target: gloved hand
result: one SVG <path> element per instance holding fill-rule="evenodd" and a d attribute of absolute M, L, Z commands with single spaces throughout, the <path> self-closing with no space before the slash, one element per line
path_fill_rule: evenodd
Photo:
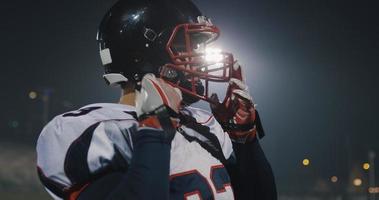
<path fill-rule="evenodd" d="M 256 123 L 257 113 L 254 106 L 252 98 L 244 81 L 242 75 L 242 70 L 239 64 L 236 62 L 234 65 L 232 73 L 232 77 L 229 84 L 224 102 L 221 103 L 211 104 L 211 109 L 213 114 L 216 119 L 221 125 L 223 127 L 224 131 L 228 133 L 233 142 L 244 143 L 253 140 L 256 136 L 257 132 L 256 127 Z M 212 94 L 211 99 L 215 102 L 219 102 L 217 94 Z"/>
<path fill-rule="evenodd" d="M 180 108 L 182 99 L 182 95 L 180 90 L 171 86 L 161 79 L 156 77 L 152 74 L 147 74 L 142 78 L 140 90 L 136 90 L 136 97 L 135 102 L 137 115 L 139 119 L 140 125 L 142 127 L 150 127 L 155 128 L 162 129 L 169 134 L 173 134 L 176 132 L 176 128 L 178 124 L 178 115 Z"/>

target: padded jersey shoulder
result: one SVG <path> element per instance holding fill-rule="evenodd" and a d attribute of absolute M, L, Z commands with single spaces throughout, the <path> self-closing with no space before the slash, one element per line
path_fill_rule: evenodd
<path fill-rule="evenodd" d="M 68 112 L 57 116 L 46 125 L 39 136 L 36 147 L 37 155 L 37 165 L 43 172 L 46 177 L 50 178 L 59 183 L 69 186 L 72 182 L 65 175 L 64 167 L 68 151 L 75 141 L 82 140 L 82 136 L 91 129 L 92 134 L 91 145 L 88 150 L 88 156 L 86 159 L 93 172 L 103 164 L 92 164 L 99 161 L 98 156 L 102 160 L 108 160 L 112 158 L 114 151 L 109 148 L 116 146 L 120 146 L 122 153 L 126 155 L 125 157 L 130 158 L 130 150 L 127 149 L 125 141 L 119 138 L 124 138 L 123 131 L 133 127 L 137 122 L 134 116 L 134 107 L 117 104 L 92 104 L 81 108 L 75 111 Z M 104 155 L 98 155 L 101 150 Z M 101 149 L 107 147 L 107 151 Z"/>
<path fill-rule="evenodd" d="M 108 103 L 100 103 L 96 104 L 91 104 L 83 107 L 77 110 L 72 111 L 64 113 L 53 118 L 44 128 L 40 136 L 44 136 L 46 134 L 50 134 L 50 132 L 54 132 L 56 134 L 60 134 L 64 133 L 66 129 L 73 129 L 69 131 L 79 132 L 83 129 L 87 128 L 92 125 L 98 122 L 104 121 L 117 120 L 129 120 L 134 123 L 135 119 L 135 111 L 134 107 L 125 105 Z"/>

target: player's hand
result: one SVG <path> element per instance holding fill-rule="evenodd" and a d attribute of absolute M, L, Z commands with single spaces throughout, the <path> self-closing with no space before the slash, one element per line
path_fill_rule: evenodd
<path fill-rule="evenodd" d="M 159 128 L 169 132 L 176 131 L 177 121 L 177 116 L 179 112 L 181 104 L 182 98 L 181 91 L 177 88 L 175 88 L 168 84 L 164 80 L 157 78 L 152 74 L 146 74 L 143 78 L 141 82 L 141 89 L 136 91 L 136 98 L 135 102 L 137 115 L 140 121 L 140 126 L 145 127 Z"/>
<path fill-rule="evenodd" d="M 233 68 L 232 77 L 229 84 L 224 102 L 221 103 L 211 104 L 211 109 L 213 114 L 217 120 L 222 126 L 225 132 L 227 132 L 232 140 L 232 141 L 240 143 L 245 143 L 254 139 L 257 133 L 255 124 L 256 118 L 256 113 L 252 98 L 244 81 L 242 75 L 242 70 L 239 64 L 235 63 Z M 211 98 L 216 102 L 220 102 L 219 101 L 217 94 L 212 94 Z"/>

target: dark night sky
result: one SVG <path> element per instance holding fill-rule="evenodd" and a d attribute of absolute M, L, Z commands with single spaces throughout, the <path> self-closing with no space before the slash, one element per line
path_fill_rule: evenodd
<path fill-rule="evenodd" d="M 379 43 L 379 7 L 367 1 L 360 2 L 315 0 L 302 1 L 208 0 L 196 0 L 199 6 L 222 30 L 221 44 L 223 49 L 233 52 L 244 66 L 251 91 L 258 105 L 268 135 L 262 142 L 281 186 L 287 183 L 302 182 L 298 175 L 327 180 L 331 175 L 338 174 L 345 176 L 356 165 L 366 160 L 368 149 L 375 149 L 379 154 L 379 125 L 378 121 L 379 83 L 378 73 Z M 48 87 L 53 88 L 52 105 L 52 115 L 69 109 L 95 102 L 117 102 L 118 90 L 106 87 L 101 78 L 102 71 L 95 39 L 97 25 L 107 9 L 114 1 L 106 0 L 57 1 L 53 0 L 15 1 L 6 0 L 0 3 L 0 19 L 2 46 L 0 50 L 2 73 L 1 77 L 2 97 L 1 132 L 15 134 L 27 130 L 27 120 L 39 116 L 41 107 L 40 102 L 28 100 L 28 92 Z M 312 158 L 312 172 L 305 172 L 299 165 L 304 156 Z M 20 121 L 19 130 L 9 129 L 9 123 L 14 120 Z"/>

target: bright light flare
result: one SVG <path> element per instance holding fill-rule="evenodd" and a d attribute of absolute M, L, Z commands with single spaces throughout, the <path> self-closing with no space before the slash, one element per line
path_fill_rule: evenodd
<path fill-rule="evenodd" d="M 205 60 L 208 62 L 214 62 L 216 63 L 222 61 L 224 57 L 223 56 L 221 52 L 222 52 L 222 50 L 218 48 L 213 48 L 207 47 L 205 50 Z"/>

